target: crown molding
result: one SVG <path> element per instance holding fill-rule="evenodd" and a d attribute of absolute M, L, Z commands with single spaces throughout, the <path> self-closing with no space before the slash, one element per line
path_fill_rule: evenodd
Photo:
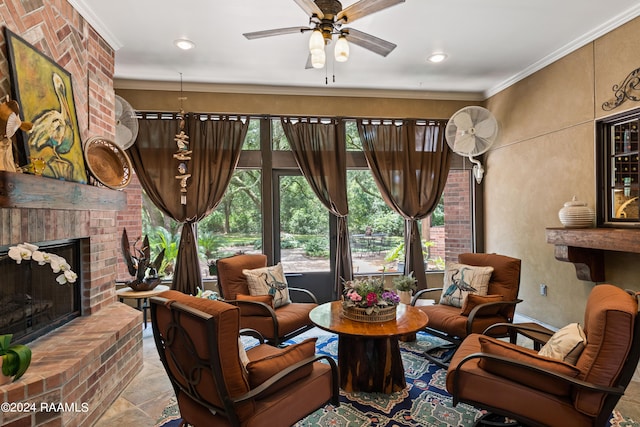
<path fill-rule="evenodd" d="M 640 4 L 637 4 L 601 25 L 588 32 L 529 66 L 522 71 L 505 80 L 501 83 L 484 92 L 484 98 L 487 99 L 492 96 L 509 87 L 569 54 L 591 42 L 592 42 L 640 15 Z"/>
<path fill-rule="evenodd" d="M 83 0 L 67 0 L 69 3 L 95 30 L 114 50 L 120 49 L 123 45 L 113 33 L 108 28 L 94 12 L 92 8 Z"/>
<path fill-rule="evenodd" d="M 375 89 L 337 88 L 321 88 L 294 86 L 276 86 L 262 85 L 183 82 L 182 89 L 189 92 L 224 93 L 241 94 L 278 95 L 305 96 L 320 96 L 353 97 L 413 99 L 459 101 L 470 101 L 479 102 L 485 99 L 483 94 L 479 92 L 447 92 Z M 114 78 L 114 89 L 133 90 L 147 90 L 180 91 L 180 82 L 128 79 Z"/>

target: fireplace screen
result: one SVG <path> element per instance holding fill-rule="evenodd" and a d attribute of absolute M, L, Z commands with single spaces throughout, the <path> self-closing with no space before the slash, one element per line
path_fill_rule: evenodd
<path fill-rule="evenodd" d="M 49 264 L 40 265 L 35 261 L 24 260 L 19 264 L 8 256 L 8 247 L 0 247 L 0 275 L 1 279 L 0 290 L 0 334 L 13 334 L 12 342 L 23 343 L 34 339 L 80 315 L 80 302 L 79 293 L 81 272 L 80 271 L 80 242 L 76 240 L 67 240 L 41 243 L 36 243 L 40 250 L 64 257 L 78 275 L 76 283 L 58 284 L 55 279 L 61 273 L 54 273 Z"/>

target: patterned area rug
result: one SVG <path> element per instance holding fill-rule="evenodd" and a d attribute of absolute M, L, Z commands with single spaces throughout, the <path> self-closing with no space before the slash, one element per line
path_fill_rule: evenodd
<path fill-rule="evenodd" d="M 404 390 L 390 394 L 368 393 L 347 393 L 341 391 L 339 407 L 328 405 L 295 424 L 295 427 L 324 426 L 366 427 L 464 427 L 471 426 L 484 412 L 472 406 L 460 403 L 454 408 L 451 397 L 446 390 L 445 383 L 446 371 L 427 361 L 421 354 L 425 351 L 441 345 L 444 341 L 424 333 L 419 332 L 416 341 L 400 343 L 407 385 Z M 317 341 L 317 352 L 337 358 L 337 337 L 333 335 L 321 335 Z M 157 427 L 177 427 L 180 422 L 177 404 L 172 403 L 165 410 L 162 417 L 158 422 Z M 625 419 L 616 410 L 610 420 L 610 427 L 640 427 L 640 423 Z M 305 338 L 299 337 L 291 342 L 303 340 Z"/>

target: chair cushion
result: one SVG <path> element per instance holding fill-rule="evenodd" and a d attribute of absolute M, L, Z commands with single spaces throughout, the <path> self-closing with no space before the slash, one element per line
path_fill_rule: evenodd
<path fill-rule="evenodd" d="M 240 316 L 270 316 L 270 314 L 264 307 L 251 304 L 239 304 L 240 312 Z M 241 294 L 237 294 L 235 298 L 239 301 L 249 301 L 260 302 L 265 304 L 273 308 L 273 296 L 269 295 L 258 295 L 254 296 Z"/>
<path fill-rule="evenodd" d="M 482 350 L 478 339 L 483 335 L 473 334 L 464 340 L 454 355 L 446 376 L 446 388 L 452 395 L 456 395 L 464 402 L 468 403 L 472 402 L 479 407 L 490 406 L 498 411 L 504 411 L 508 413 L 519 414 L 542 425 L 554 426 L 566 424 L 569 419 L 572 427 L 593 427 L 593 420 L 585 415 L 575 410 L 571 396 L 560 396 L 544 393 L 528 386 L 488 372 L 478 366 L 480 359 L 472 359 L 461 365 L 461 361 L 466 357 Z M 454 391 L 454 384 L 458 386 Z"/>
<path fill-rule="evenodd" d="M 309 325 L 309 312 L 318 305 L 314 303 L 291 303 L 275 309 L 278 325 L 278 336 L 282 337 L 292 332 Z M 276 338 L 275 334 L 273 321 L 271 317 L 263 316 L 241 316 L 240 319 L 241 328 L 248 328 L 257 330 L 267 339 L 272 340 Z"/>
<path fill-rule="evenodd" d="M 252 389 L 263 383 L 273 376 L 294 364 L 315 355 L 315 346 L 317 338 L 313 337 L 305 340 L 298 344 L 290 345 L 276 354 L 252 361 L 247 364 L 247 369 L 249 376 L 249 382 Z M 296 381 L 309 375 L 313 369 L 312 364 L 309 364 L 288 375 L 270 388 L 270 394 Z"/>
<path fill-rule="evenodd" d="M 572 323 L 555 332 L 544 346 L 540 349 L 539 354 L 543 356 L 563 361 L 570 364 L 574 365 L 585 347 L 586 341 L 586 337 L 582 328 L 579 323 Z"/>
<path fill-rule="evenodd" d="M 482 352 L 493 355 L 499 356 L 534 365 L 541 368 L 572 377 L 577 377 L 580 371 L 570 364 L 538 355 L 535 351 L 489 337 L 481 336 L 479 340 Z M 566 397 L 570 394 L 571 388 L 566 382 L 541 374 L 524 369 L 518 366 L 512 366 L 501 361 L 484 358 L 479 361 L 479 366 L 489 372 L 519 383 L 524 384 L 544 392 Z"/>
<path fill-rule="evenodd" d="M 464 316 L 468 316 L 474 308 L 478 305 L 486 303 L 502 301 L 504 296 L 500 295 L 486 295 L 484 296 L 471 293 L 467 295 L 467 297 L 462 307 L 460 314 Z M 486 309 L 482 309 L 482 313 L 477 314 L 482 316 L 497 315 L 503 306 L 499 305 L 491 306 Z"/>
<path fill-rule="evenodd" d="M 440 300 L 440 304 L 455 306 L 461 308 L 466 298 L 469 293 L 474 293 L 478 295 L 487 295 L 489 281 L 495 268 L 489 266 L 485 267 L 474 266 L 456 263 L 448 263 L 445 270 L 443 292 Z"/>
<path fill-rule="evenodd" d="M 468 317 L 460 314 L 461 309 L 457 307 L 440 304 L 415 307 L 426 313 L 429 320 L 427 328 L 445 332 L 451 336 L 462 338 L 467 337 L 467 325 Z M 508 321 L 502 315 L 498 314 L 493 316 L 481 316 L 474 318 L 471 332 L 477 333 L 481 333 L 488 327 L 496 323 L 502 323 Z M 496 329 L 495 333 L 500 335 L 507 331 L 497 331 Z"/>
<path fill-rule="evenodd" d="M 281 262 L 274 266 L 265 267 L 254 269 L 243 269 L 243 273 L 246 278 L 250 296 L 267 295 L 273 295 L 273 306 L 277 308 L 287 304 L 291 303 L 289 295 L 288 286 Z"/>
<path fill-rule="evenodd" d="M 607 284 L 595 285 L 589 296 L 585 310 L 584 329 L 587 339 L 587 343 L 576 364 L 581 372 L 579 379 L 611 387 L 617 379 L 630 350 L 638 307 L 635 299 L 621 288 Z M 576 393 L 575 404 L 577 409 L 587 414 L 597 414 L 603 402 L 604 395 L 600 393 L 581 390 Z"/>
<path fill-rule="evenodd" d="M 223 298 L 232 300 L 235 299 L 238 293 L 249 295 L 249 291 L 246 278 L 242 271 L 244 269 L 253 269 L 267 266 L 267 257 L 263 254 L 241 254 L 233 256 L 219 259 L 216 263 L 218 270 L 219 285 Z"/>

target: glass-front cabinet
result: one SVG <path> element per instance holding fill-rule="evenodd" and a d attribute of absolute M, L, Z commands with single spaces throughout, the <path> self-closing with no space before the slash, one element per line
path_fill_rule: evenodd
<path fill-rule="evenodd" d="M 640 226 L 640 172 L 639 149 L 640 109 L 601 120 L 597 123 L 598 173 L 599 186 L 598 197 L 598 226 Z"/>

